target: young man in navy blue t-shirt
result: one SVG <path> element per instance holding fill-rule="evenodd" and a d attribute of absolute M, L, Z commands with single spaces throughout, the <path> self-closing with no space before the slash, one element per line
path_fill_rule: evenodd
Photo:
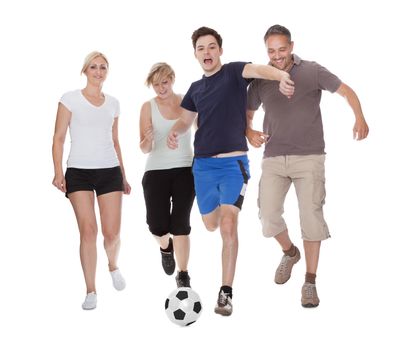
<path fill-rule="evenodd" d="M 223 242 L 222 255 L 222 281 L 215 312 L 225 316 L 232 315 L 232 290 L 238 250 L 238 215 L 243 202 L 246 186 L 250 175 L 246 151 L 248 150 L 245 136 L 246 126 L 246 106 L 247 86 L 253 78 L 276 80 L 280 81 L 280 92 L 289 97 L 294 93 L 294 87 L 288 73 L 266 65 L 259 65 L 243 62 L 235 62 L 222 65 L 220 58 L 223 52 L 221 36 L 212 28 L 202 27 L 193 32 L 192 38 L 194 53 L 204 72 L 203 79 L 192 83 L 181 104 L 184 109 L 181 117 L 172 128 L 167 139 L 168 146 L 173 149 L 177 148 L 179 136 L 189 129 L 198 114 L 198 129 L 195 133 L 193 170 L 197 200 L 204 224 L 209 231 L 215 231 L 219 226 Z"/>

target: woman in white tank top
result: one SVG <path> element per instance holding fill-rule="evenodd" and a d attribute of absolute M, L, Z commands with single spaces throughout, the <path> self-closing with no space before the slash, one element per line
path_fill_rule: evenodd
<path fill-rule="evenodd" d="M 117 265 L 118 256 L 120 245 L 120 233 L 122 193 L 130 194 L 130 186 L 126 180 L 118 138 L 118 128 L 119 104 L 118 100 L 102 92 L 102 87 L 108 73 L 108 60 L 101 52 L 92 52 L 86 58 L 81 72 L 87 76 L 87 86 L 82 90 L 77 90 L 69 92 L 63 95 L 58 106 L 57 116 L 53 141 L 53 158 L 55 175 L 52 183 L 69 198 L 75 213 L 80 233 L 80 257 L 87 289 L 86 297 L 82 306 L 85 310 L 96 308 L 97 298 L 95 280 L 97 256 L 96 244 L 97 236 L 97 223 L 94 206 L 95 202 L 94 191 L 96 192 L 104 241 L 104 245 L 108 259 L 108 265 L 114 287 L 118 290 L 124 289 L 125 281 Z M 68 127 L 70 131 L 71 141 L 71 148 L 67 163 L 67 170 L 64 176 L 62 160 L 63 156 L 63 148 Z"/>
<path fill-rule="evenodd" d="M 146 80 L 147 86 L 152 86 L 157 96 L 143 104 L 140 115 L 140 147 L 143 153 L 148 154 L 145 170 L 142 182 L 147 212 L 147 222 L 150 232 L 154 235 L 160 246 L 162 266 L 166 274 L 170 275 L 174 273 L 176 263 L 174 258 L 175 252 L 178 268 L 176 279 L 177 287 L 190 287 L 190 279 L 187 269 L 190 245 L 189 234 L 191 230 L 190 221 L 190 214 L 195 195 L 193 178 L 191 168 L 193 155 L 190 130 L 180 137 L 180 146 L 178 150 L 172 150 L 167 147 L 166 138 L 171 128 L 180 116 L 182 111 L 180 104 L 183 97 L 174 93 L 173 86 L 175 75 L 173 70 L 167 63 L 156 63 L 151 69 Z"/>

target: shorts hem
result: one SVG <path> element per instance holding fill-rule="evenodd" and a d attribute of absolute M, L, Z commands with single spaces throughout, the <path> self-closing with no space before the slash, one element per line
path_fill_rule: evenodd
<path fill-rule="evenodd" d="M 99 193 L 97 192 L 96 191 L 96 196 L 98 197 L 102 195 L 114 192 L 122 192 L 125 190 L 121 189 L 111 189 L 113 190 L 108 190 L 104 192 Z"/>

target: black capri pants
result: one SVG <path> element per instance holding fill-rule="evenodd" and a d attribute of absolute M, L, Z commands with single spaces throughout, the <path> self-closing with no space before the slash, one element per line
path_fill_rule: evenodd
<path fill-rule="evenodd" d="M 160 237 L 168 233 L 175 235 L 187 235 L 191 232 L 190 219 L 190 215 L 195 196 L 194 183 L 191 166 L 178 168 L 157 170 L 151 170 L 144 173 L 142 183 L 147 212 L 146 217 L 150 232 L 154 235 Z"/>

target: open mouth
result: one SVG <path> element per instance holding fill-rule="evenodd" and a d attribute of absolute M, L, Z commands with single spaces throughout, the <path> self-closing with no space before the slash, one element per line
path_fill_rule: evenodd
<path fill-rule="evenodd" d="M 208 64 L 206 65 L 211 64 L 212 64 L 213 60 L 211 59 L 204 59 L 204 64 Z"/>
<path fill-rule="evenodd" d="M 284 59 L 278 59 L 274 61 L 276 65 L 279 65 L 280 66 L 284 64 Z"/>

